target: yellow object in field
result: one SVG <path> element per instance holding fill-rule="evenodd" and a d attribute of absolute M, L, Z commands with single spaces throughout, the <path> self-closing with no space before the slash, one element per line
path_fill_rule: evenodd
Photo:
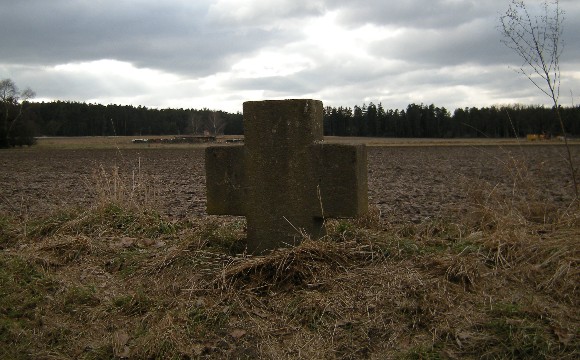
<path fill-rule="evenodd" d="M 527 134 L 527 140 L 530 141 L 534 141 L 539 139 L 539 136 L 536 134 Z"/>

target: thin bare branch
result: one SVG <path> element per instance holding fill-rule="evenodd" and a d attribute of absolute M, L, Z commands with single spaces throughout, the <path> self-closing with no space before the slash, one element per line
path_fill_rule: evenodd
<path fill-rule="evenodd" d="M 570 170 L 573 182 L 576 199 L 579 200 L 579 192 L 577 180 L 571 153 L 567 138 L 564 124 L 560 113 L 559 102 L 561 80 L 560 59 L 563 49 L 563 42 L 562 37 L 563 31 L 564 11 L 560 8 L 558 0 L 550 1 L 544 1 L 542 5 L 542 14 L 532 16 L 523 0 L 512 0 L 505 14 L 500 17 L 500 30 L 504 38 L 500 41 L 511 49 L 523 60 L 523 65 L 519 67 L 519 72 L 527 77 L 534 86 L 551 99 L 565 142 Z"/>

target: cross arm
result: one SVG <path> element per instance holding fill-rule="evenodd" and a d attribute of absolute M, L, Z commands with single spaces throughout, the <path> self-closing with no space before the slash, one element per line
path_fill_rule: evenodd
<path fill-rule="evenodd" d="M 317 203 L 314 207 L 314 216 L 325 217 L 354 217 L 362 215 L 367 212 L 368 206 L 367 154 L 365 145 L 331 144 L 318 143 L 312 145 L 315 161 L 314 166 L 318 175 Z"/>
<path fill-rule="evenodd" d="M 211 215 L 235 215 L 242 216 L 246 215 L 245 207 L 246 181 L 244 163 L 244 145 L 235 145 L 233 146 L 214 146 L 206 148 L 205 156 L 206 172 L 207 213 Z"/>

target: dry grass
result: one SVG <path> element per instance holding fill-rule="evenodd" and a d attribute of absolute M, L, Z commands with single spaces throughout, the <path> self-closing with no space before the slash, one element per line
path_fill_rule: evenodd
<path fill-rule="evenodd" d="M 580 357 L 578 284 L 580 280 L 580 212 L 574 204 L 562 211 L 542 201 L 542 194 L 527 183 L 524 167 L 513 172 L 515 186 L 503 190 L 493 184 L 471 182 L 465 186 L 470 199 L 469 210 L 446 219 L 430 219 L 418 224 L 386 223 L 374 206 L 366 217 L 352 220 L 331 220 L 327 224 L 328 235 L 317 241 L 306 239 L 297 247 L 276 250 L 269 255 L 254 257 L 243 255 L 245 222 L 237 218 L 203 217 L 174 222 L 154 212 L 155 180 L 141 175 L 99 168 L 90 182 L 99 195 L 93 208 L 68 210 L 23 224 L 7 216 L 0 220 L 0 359 L 103 359 L 120 358 L 143 359 L 187 358 L 342 359 L 377 358 L 408 359 L 519 358 L 574 359 Z"/>
<path fill-rule="evenodd" d="M 161 185 L 156 178 L 142 172 L 139 158 L 138 162 L 130 171 L 124 172 L 118 166 L 114 166 L 109 170 L 102 165 L 94 170 L 90 178 L 85 180 L 85 185 L 88 191 L 94 193 L 95 203 L 97 207 L 115 204 L 137 208 L 152 209 L 156 208 L 158 204 L 158 193 Z"/>

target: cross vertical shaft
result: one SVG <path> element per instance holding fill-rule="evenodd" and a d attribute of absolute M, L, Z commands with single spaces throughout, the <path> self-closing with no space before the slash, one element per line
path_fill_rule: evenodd
<path fill-rule="evenodd" d="M 246 201 L 246 213 L 248 224 L 248 246 L 260 250 L 275 247 L 281 243 L 292 244 L 298 243 L 302 237 L 298 228 L 317 238 L 322 230 L 322 217 L 312 217 L 312 206 L 317 197 L 315 172 L 310 146 L 323 139 L 322 118 L 322 102 L 315 100 L 286 100 L 284 101 L 261 101 L 244 103 L 244 126 L 246 153 L 244 165 L 248 182 L 248 197 Z"/>

